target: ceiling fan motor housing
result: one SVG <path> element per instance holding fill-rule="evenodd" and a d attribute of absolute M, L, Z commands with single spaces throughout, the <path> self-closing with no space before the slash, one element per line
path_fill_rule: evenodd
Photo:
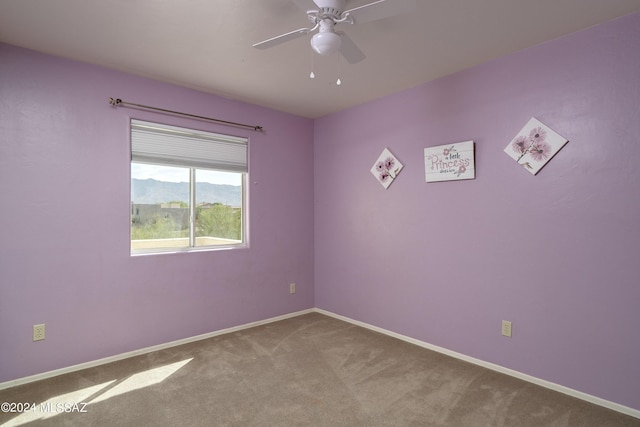
<path fill-rule="evenodd" d="M 319 8 L 321 12 L 327 11 L 329 13 L 335 13 L 339 17 L 344 9 L 347 0 L 314 0 L 314 2 Z"/>
<path fill-rule="evenodd" d="M 335 19 L 340 19 L 341 13 L 341 11 L 337 9 L 331 8 L 321 8 L 318 14 L 318 16 L 322 19 L 326 18 Z"/>
<path fill-rule="evenodd" d="M 337 23 L 346 21 L 349 17 L 343 16 L 345 1 L 328 0 L 322 1 L 319 0 L 315 2 L 318 6 L 320 10 L 311 10 L 307 11 L 309 20 L 315 24 L 317 24 L 324 20 L 330 20 Z"/>

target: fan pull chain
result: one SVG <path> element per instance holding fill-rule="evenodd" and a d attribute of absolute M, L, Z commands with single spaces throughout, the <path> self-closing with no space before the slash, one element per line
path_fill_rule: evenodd
<path fill-rule="evenodd" d="M 311 71 L 309 75 L 310 80 L 315 78 L 314 67 L 314 53 L 312 49 L 310 52 L 311 58 L 310 63 L 311 61 Z"/>
<path fill-rule="evenodd" d="M 337 52 L 336 55 L 337 55 L 338 69 L 338 78 L 336 82 L 336 85 L 339 86 L 342 84 L 340 77 L 341 71 L 341 65 L 340 56 L 340 52 Z"/>

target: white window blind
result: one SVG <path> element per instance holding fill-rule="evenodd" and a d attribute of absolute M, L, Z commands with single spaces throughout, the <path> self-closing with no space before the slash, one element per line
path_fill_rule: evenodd
<path fill-rule="evenodd" d="M 131 149 L 132 161 L 139 162 L 212 169 L 222 171 L 247 173 L 247 163 L 247 138 L 230 136 L 141 121 L 133 119 L 131 123 Z"/>

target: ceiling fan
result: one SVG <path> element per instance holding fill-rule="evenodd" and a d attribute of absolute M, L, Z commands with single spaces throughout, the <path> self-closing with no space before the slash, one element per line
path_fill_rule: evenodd
<path fill-rule="evenodd" d="M 416 6 L 416 0 L 378 0 L 350 9 L 345 10 L 346 0 L 295 0 L 298 4 L 314 6 L 318 9 L 307 10 L 307 16 L 313 25 L 311 28 L 302 28 L 267 39 L 252 46 L 259 49 L 266 49 L 311 33 L 318 30 L 313 36 L 310 43 L 314 51 L 321 55 L 330 55 L 339 51 L 349 63 L 354 64 L 361 61 L 365 58 L 364 54 L 346 33 L 335 30 L 335 26 L 342 23 L 357 24 L 368 22 L 408 12 Z"/>

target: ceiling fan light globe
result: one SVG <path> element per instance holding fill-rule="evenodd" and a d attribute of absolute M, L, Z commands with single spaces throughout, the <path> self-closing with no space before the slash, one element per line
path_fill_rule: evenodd
<path fill-rule="evenodd" d="M 312 47 L 314 51 L 321 55 L 330 55 L 339 51 L 341 47 L 341 38 L 338 34 L 331 32 L 319 32 L 312 37 L 310 42 Z"/>

